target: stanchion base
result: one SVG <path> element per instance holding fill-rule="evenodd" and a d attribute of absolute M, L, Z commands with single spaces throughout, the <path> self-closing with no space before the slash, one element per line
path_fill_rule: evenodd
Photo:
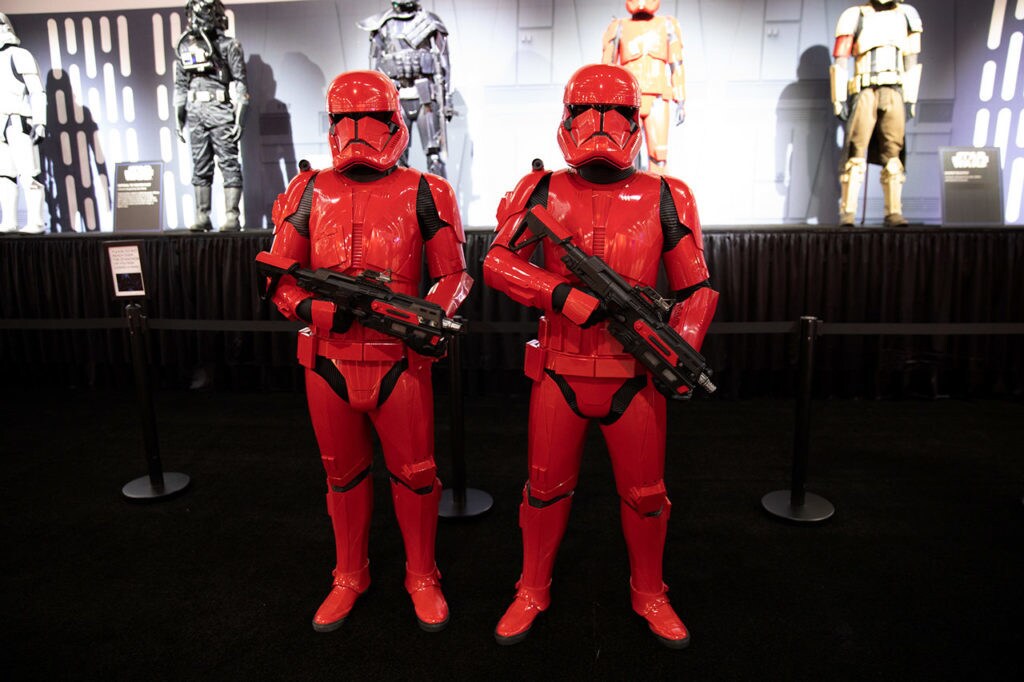
<path fill-rule="evenodd" d="M 489 511 L 493 503 L 491 495 L 478 489 L 469 488 L 465 489 L 465 503 L 457 506 L 454 496 L 454 490 L 444 488 L 439 504 L 439 516 L 443 518 L 469 518 L 481 515 Z"/>
<path fill-rule="evenodd" d="M 148 475 L 133 480 L 123 486 L 122 493 L 128 500 L 136 502 L 152 502 L 171 498 L 185 491 L 190 486 L 190 478 L 187 474 L 171 472 L 163 472 L 164 485 L 159 487 L 153 485 Z"/>
<path fill-rule="evenodd" d="M 817 523 L 827 520 L 834 514 L 835 508 L 829 501 L 813 493 L 805 493 L 804 505 L 796 506 L 791 505 L 791 490 L 779 490 L 766 494 L 761 500 L 763 508 L 774 516 L 798 523 Z"/>

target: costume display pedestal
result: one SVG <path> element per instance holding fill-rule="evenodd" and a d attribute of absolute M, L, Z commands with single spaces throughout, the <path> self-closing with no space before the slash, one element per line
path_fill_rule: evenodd
<path fill-rule="evenodd" d="M 797 503 L 793 501 L 792 490 L 779 490 L 767 494 L 762 498 L 761 502 L 764 509 L 775 516 L 798 523 L 814 523 L 824 521 L 831 517 L 835 510 L 834 506 L 826 499 L 813 493 L 803 492 L 803 503 Z"/>
<path fill-rule="evenodd" d="M 478 489 L 468 488 L 461 491 L 450 489 L 443 490 L 439 505 L 439 517 L 444 518 L 468 518 L 481 515 L 489 511 L 493 504 L 493 499 L 491 495 Z"/>
<path fill-rule="evenodd" d="M 149 476 L 143 476 L 126 483 L 122 488 L 122 493 L 128 500 L 141 502 L 156 501 L 173 497 L 185 491 L 190 485 L 190 477 L 186 474 L 173 472 L 163 473 L 158 483 L 154 483 Z"/>

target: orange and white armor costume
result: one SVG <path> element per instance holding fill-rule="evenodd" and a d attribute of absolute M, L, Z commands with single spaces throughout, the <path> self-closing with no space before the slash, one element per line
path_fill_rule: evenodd
<path fill-rule="evenodd" d="M 369 584 L 368 540 L 372 502 L 372 429 L 377 432 L 390 478 L 392 497 L 406 552 L 406 588 L 410 594 L 420 627 L 431 632 L 445 627 L 449 617 L 434 556 L 440 485 L 433 456 L 433 403 L 430 371 L 432 359 L 413 352 L 400 340 L 365 327 L 330 301 L 316 299 L 285 275 L 272 298 L 285 317 L 310 323 L 299 333 L 298 358 L 305 371 L 309 410 L 327 477 L 327 504 L 337 545 L 333 587 L 313 619 L 314 630 L 327 631 L 338 628 Z M 356 276 L 368 270 L 389 274 L 391 290 L 418 297 L 424 260 L 434 284 L 425 298 L 452 315 L 468 293 L 472 281 L 465 271 L 462 224 L 452 189 L 444 179 L 395 165 L 408 142 L 408 131 L 402 119 L 397 90 L 387 77 L 376 71 L 354 71 L 336 77 L 327 94 L 333 169 L 301 172 L 275 203 L 273 217 L 276 229 L 272 253 L 292 259 L 305 268 L 325 268 Z"/>
<path fill-rule="evenodd" d="M 683 48 L 680 25 L 673 16 L 654 16 L 660 6 L 660 0 L 627 0 L 626 7 L 632 16 L 627 19 L 613 19 L 603 35 L 602 63 L 620 65 L 628 69 L 636 78 L 640 85 L 642 96 L 640 119 L 643 125 L 648 158 L 648 167 L 651 172 L 662 174 L 666 173 L 670 112 L 670 101 L 676 103 L 676 125 L 681 124 L 685 118 L 685 74 L 682 55 Z"/>
<path fill-rule="evenodd" d="M 678 648 L 687 644 L 690 635 L 668 602 L 662 576 L 662 558 L 671 506 L 663 482 L 666 429 L 666 403 L 647 370 L 609 334 L 599 300 L 583 289 L 562 263 L 560 248 L 546 243 L 541 266 L 531 263 L 532 246 L 520 249 L 526 212 L 541 204 L 572 234 L 573 243 L 588 253 L 599 256 L 630 283 L 654 287 L 659 267 L 664 266 L 670 287 L 679 294 L 668 321 L 694 348 L 699 348 L 715 310 L 718 294 L 709 286 L 696 203 L 686 184 L 674 178 L 634 170 L 633 163 L 640 147 L 639 116 L 641 97 L 636 80 L 624 67 L 591 64 L 578 70 L 566 86 L 558 142 L 570 169 L 551 172 L 540 170 L 527 174 L 499 205 L 497 234 L 484 262 L 484 281 L 521 304 L 543 309 L 537 339 L 526 345 L 525 372 L 533 381 L 529 418 L 528 477 L 519 511 L 525 557 L 514 600 L 498 624 L 494 635 L 500 644 L 513 644 L 525 638 L 538 614 L 548 608 L 554 558 L 566 528 L 581 461 L 585 430 L 592 419 L 598 421 L 608 447 L 620 499 L 621 519 L 630 561 L 632 606 L 664 644 Z"/>
<path fill-rule="evenodd" d="M 873 0 L 867 3 L 846 9 L 838 19 L 833 54 L 836 62 L 830 67 L 831 95 L 836 115 L 847 122 L 842 163 L 840 170 L 840 225 L 853 225 L 859 193 L 863 186 L 868 162 L 880 163 L 886 226 L 900 226 L 908 223 L 902 213 L 902 186 L 905 180 L 903 158 L 906 119 L 914 116 L 918 99 L 922 69 L 918 59 L 921 49 L 922 20 L 916 9 L 897 0 Z M 847 65 L 851 60 L 853 65 L 852 74 Z"/>

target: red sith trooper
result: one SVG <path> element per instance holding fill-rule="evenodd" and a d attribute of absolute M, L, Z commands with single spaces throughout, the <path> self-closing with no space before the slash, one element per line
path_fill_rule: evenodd
<path fill-rule="evenodd" d="M 434 556 L 440 486 L 433 456 L 433 409 L 430 358 L 413 352 L 400 340 L 365 327 L 331 301 L 316 299 L 285 275 L 272 298 L 284 316 L 309 323 L 298 335 L 298 358 L 305 371 L 309 411 L 327 477 L 327 505 L 337 546 L 332 589 L 312 620 L 314 629 L 323 633 L 338 628 L 369 584 L 368 539 L 372 506 L 372 428 L 378 434 L 390 480 L 392 498 L 406 553 L 405 589 L 410 593 L 419 625 L 428 632 L 442 629 L 450 618 Z M 451 186 L 440 177 L 395 165 L 408 144 L 408 131 L 402 120 L 397 90 L 387 77 L 371 70 L 340 74 L 329 86 L 327 97 L 333 169 L 301 172 L 274 204 L 273 217 L 276 229 L 272 252 L 309 268 L 326 268 L 354 276 L 370 270 L 388 274 L 393 291 L 418 296 L 424 255 L 429 275 L 435 282 L 425 299 L 442 307 L 450 317 L 467 295 L 473 281 L 465 271 L 461 219 Z"/>
<path fill-rule="evenodd" d="M 601 302 L 578 283 L 560 260 L 561 248 L 545 245 L 542 266 L 531 264 L 531 247 L 513 250 L 524 238 L 524 215 L 535 205 L 543 205 L 567 230 L 578 247 L 603 259 L 630 283 L 654 287 L 661 264 L 677 297 L 668 322 L 694 347 L 699 348 L 713 316 L 718 295 L 709 285 L 696 204 L 688 187 L 677 179 L 634 170 L 633 163 L 640 147 L 640 95 L 636 79 L 623 67 L 591 64 L 576 71 L 564 89 L 564 115 L 556 137 L 570 169 L 551 172 L 538 170 L 524 177 L 499 205 L 497 235 L 484 262 L 485 282 L 522 304 L 543 309 L 537 339 L 526 344 L 525 373 L 533 380 L 528 431 L 528 477 L 519 511 L 525 557 L 515 599 L 495 628 L 498 644 L 512 644 L 524 639 L 538 614 L 548 608 L 554 558 L 565 531 L 580 466 L 585 432 L 589 422 L 597 419 L 608 447 L 620 501 L 621 521 L 630 561 L 632 606 L 665 645 L 679 649 L 688 643 L 689 633 L 668 602 L 662 576 L 662 558 L 671 507 L 663 481 L 666 429 L 666 400 L 645 368 L 610 335 Z"/>

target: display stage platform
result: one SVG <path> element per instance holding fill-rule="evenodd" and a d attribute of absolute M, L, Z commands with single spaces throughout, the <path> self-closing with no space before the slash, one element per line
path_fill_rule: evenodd
<path fill-rule="evenodd" d="M 811 314 L 825 322 L 817 360 L 816 390 L 829 394 L 875 397 L 897 391 L 1006 393 L 1024 388 L 1024 267 L 1024 228 L 833 228 L 805 226 L 705 228 L 705 253 L 721 302 L 703 351 L 715 368 L 721 396 L 788 393 L 795 363 L 794 321 Z M 271 245 L 272 234 L 260 231 L 229 234 L 184 232 L 6 236 L 0 239 L 0 357 L 6 383 L 29 378 L 95 384 L 126 375 L 129 365 L 123 328 L 123 304 L 111 295 L 104 244 L 112 240 L 139 240 L 145 269 L 151 356 L 165 382 L 197 382 L 197 368 L 216 381 L 253 387 L 295 382 L 294 335 L 272 307 L 258 301 L 254 256 Z M 460 312 L 469 320 L 463 363 L 469 391 L 515 388 L 520 376 L 523 343 L 531 337 L 536 311 L 526 310 L 483 285 L 481 264 L 493 234 L 487 230 L 467 233 L 466 263 L 477 284 Z"/>

